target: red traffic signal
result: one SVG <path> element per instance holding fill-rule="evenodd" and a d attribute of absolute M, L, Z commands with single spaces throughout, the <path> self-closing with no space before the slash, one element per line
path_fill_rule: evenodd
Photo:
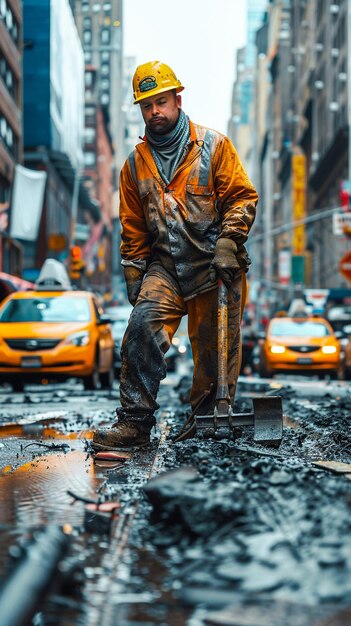
<path fill-rule="evenodd" d="M 79 279 L 85 267 L 85 263 L 82 257 L 82 249 L 78 246 L 75 245 L 70 247 L 70 253 L 68 267 L 69 271 L 69 275 L 72 280 Z"/>
<path fill-rule="evenodd" d="M 70 249 L 70 254 L 71 258 L 75 260 L 83 258 L 82 257 L 82 251 L 80 247 L 78 246 L 72 246 Z"/>

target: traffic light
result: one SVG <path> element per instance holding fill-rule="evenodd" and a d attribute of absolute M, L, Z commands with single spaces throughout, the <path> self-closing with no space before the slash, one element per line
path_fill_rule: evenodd
<path fill-rule="evenodd" d="M 85 267 L 85 263 L 82 257 L 82 249 L 78 246 L 75 245 L 70 247 L 69 264 L 68 268 L 69 272 L 69 277 L 73 280 L 78 280 L 81 276 L 82 272 Z"/>

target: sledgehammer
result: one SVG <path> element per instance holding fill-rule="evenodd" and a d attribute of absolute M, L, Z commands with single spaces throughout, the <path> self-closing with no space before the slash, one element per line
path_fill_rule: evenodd
<path fill-rule="evenodd" d="M 239 426 L 254 426 L 254 441 L 278 446 L 282 438 L 282 428 L 283 420 L 281 396 L 272 396 L 252 399 L 253 407 L 253 413 L 234 413 L 230 401 L 228 382 L 228 295 L 227 288 L 219 278 L 218 283 L 218 374 L 216 400 L 213 415 L 194 415 L 196 432 L 205 430 L 216 433 L 219 428 L 226 428 L 231 430 Z"/>

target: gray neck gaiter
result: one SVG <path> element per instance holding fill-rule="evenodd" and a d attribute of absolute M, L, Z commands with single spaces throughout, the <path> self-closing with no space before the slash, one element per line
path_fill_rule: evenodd
<path fill-rule="evenodd" d="M 151 151 L 159 172 L 165 184 L 169 184 L 179 164 L 184 156 L 186 146 L 190 138 L 190 132 L 189 119 L 181 109 L 175 128 L 170 133 L 163 135 L 153 133 L 148 129 L 146 129 L 146 135 Z"/>

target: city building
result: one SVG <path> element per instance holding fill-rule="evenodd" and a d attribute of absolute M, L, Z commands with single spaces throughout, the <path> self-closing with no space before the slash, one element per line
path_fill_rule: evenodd
<path fill-rule="evenodd" d="M 252 141 L 252 108 L 254 104 L 255 95 L 254 91 L 255 83 L 255 75 L 257 51 L 256 48 L 256 32 L 261 25 L 267 8 L 268 0 L 247 0 L 247 31 L 246 44 L 244 48 L 238 50 L 236 61 L 236 79 L 233 87 L 231 111 L 231 116 L 228 126 L 228 135 L 237 148 L 248 171 L 249 175 L 253 175 L 253 166 L 252 161 L 255 147 Z"/>
<path fill-rule="evenodd" d="M 281 307 L 283 303 L 306 287 L 339 289 L 341 293 L 350 287 L 345 272 L 341 271 L 342 260 L 350 249 L 351 218 L 350 205 L 350 159 L 347 68 L 350 63 L 348 56 L 348 0 L 271 0 L 268 7 L 266 23 L 256 33 L 257 53 L 255 79 L 255 114 L 253 120 L 252 136 L 258 140 L 255 151 L 255 179 L 260 196 L 258 218 L 254 227 L 250 245 L 255 256 L 256 278 L 266 292 L 271 310 Z"/>
<path fill-rule="evenodd" d="M 343 183 L 350 178 L 351 167 L 348 148 L 350 139 L 348 121 L 348 88 L 347 69 L 348 14 L 349 6 L 348 0 L 319 0 L 317 9 L 317 0 L 310 0 L 301 19 L 310 20 L 309 43 L 313 51 L 313 63 L 308 74 L 305 69 L 305 89 L 309 96 L 300 113 L 304 116 L 306 131 L 298 134 L 297 139 L 304 149 L 307 161 L 307 171 L 311 214 L 315 216 L 340 207 L 340 193 Z M 343 212 L 342 208 L 333 215 L 318 220 L 306 229 L 307 247 L 311 255 L 311 273 L 318 287 L 329 287 L 332 282 L 335 287 L 350 286 L 338 269 L 341 258 L 350 247 L 350 240 L 343 230 L 339 229 L 340 217 L 343 222 Z M 351 220 L 345 225 L 351 228 Z"/>
<path fill-rule="evenodd" d="M 37 241 L 21 241 L 25 251 L 25 277 L 35 278 L 45 258 L 50 256 L 65 261 L 68 256 L 70 246 L 74 240 L 76 224 L 84 220 L 84 214 L 94 214 L 97 210 L 81 180 L 83 165 L 84 84 L 84 61 L 82 48 L 68 0 L 23 0 L 23 37 L 24 41 L 23 70 L 24 161 L 27 168 L 47 171 L 46 189 Z"/>
<path fill-rule="evenodd" d="M 124 138 L 122 146 L 122 161 L 124 162 L 135 148 L 136 144 L 140 142 L 140 137 L 144 136 L 145 129 L 145 125 L 141 114 L 140 107 L 135 105 L 134 102 L 132 87 L 132 83 L 133 77 L 137 64 L 135 57 L 129 56 L 131 57 L 124 57 L 123 70 L 122 101 L 123 124 L 124 134 Z"/>
<path fill-rule="evenodd" d="M 121 105 L 122 101 L 123 31 L 123 0 L 98 1 L 94 0 L 74 0 L 74 12 L 77 26 L 81 39 L 84 51 L 85 66 L 95 67 L 96 73 L 96 104 L 102 106 L 111 138 L 114 157 L 115 173 L 115 186 L 122 163 L 120 155 L 120 147 L 122 143 L 123 134 L 121 121 L 122 117 Z"/>
<path fill-rule="evenodd" d="M 90 195 L 96 203 L 97 210 L 95 215 L 91 215 L 89 235 L 82 248 L 83 256 L 86 266 L 86 277 L 90 285 L 97 291 L 104 293 L 110 293 L 112 288 L 112 257 L 113 211 L 112 205 L 113 191 L 113 150 L 106 117 L 106 108 L 101 106 L 96 95 L 98 83 L 96 79 L 97 72 L 95 66 L 85 65 L 85 118 L 84 141 L 84 184 Z"/>
<path fill-rule="evenodd" d="M 122 0 L 103 1 L 99 2 L 87 0 L 70 0 L 73 9 L 84 52 L 85 66 L 85 135 L 84 156 L 85 168 L 84 173 L 86 186 L 91 190 L 100 209 L 104 235 L 100 249 L 100 257 L 96 256 L 97 243 L 92 247 L 88 242 L 84 249 L 89 252 L 90 281 L 99 283 L 103 291 L 112 298 L 116 298 L 120 283 L 119 236 L 120 226 L 118 216 L 118 182 L 120 169 L 124 161 L 123 154 L 122 70 L 123 55 L 122 20 L 123 6 Z M 96 186 L 94 180 L 101 180 L 101 171 L 103 167 L 105 184 Z M 105 249 L 105 263 L 100 261 Z M 104 145 L 103 154 L 98 150 Z M 91 258 L 91 250 L 96 250 Z M 92 232 L 93 240 L 97 236 Z M 111 155 L 106 154 L 111 149 Z"/>
<path fill-rule="evenodd" d="M 1 0 L 0 5 L 0 271 L 21 274 L 23 263 L 22 246 L 9 236 L 8 228 L 10 209 L 11 195 L 16 163 L 22 162 L 22 17 L 21 2 L 17 0 Z"/>

